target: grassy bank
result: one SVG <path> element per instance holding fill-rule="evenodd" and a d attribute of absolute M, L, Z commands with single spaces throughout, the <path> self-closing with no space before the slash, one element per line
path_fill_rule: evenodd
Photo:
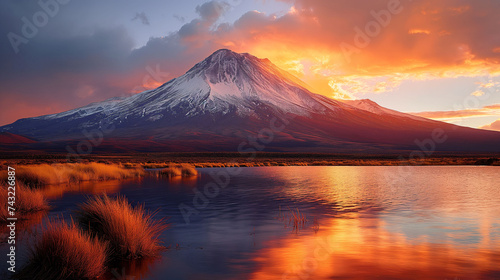
<path fill-rule="evenodd" d="M 159 161 L 152 163 L 141 164 L 142 166 L 154 168 L 163 168 L 175 164 L 184 164 L 191 165 L 197 168 L 238 167 L 254 167 L 277 166 L 423 166 L 446 165 L 479 165 L 500 166 L 500 159 L 493 157 L 452 157 L 418 158 L 410 160 L 400 159 L 369 158 L 349 159 L 340 158 L 336 159 L 298 158 L 281 158 L 259 158 L 248 160 L 237 158 L 236 159 L 214 158 L 209 160 L 205 158 L 195 159 L 186 158 L 184 159 L 180 158 L 175 162 L 163 162 Z"/>
<path fill-rule="evenodd" d="M 104 154 L 82 155 L 82 162 L 96 162 L 123 165 L 124 167 L 165 168 L 172 164 L 191 164 L 198 168 L 223 167 L 241 166 L 241 167 L 264 166 L 353 166 L 378 165 L 388 166 L 401 165 L 489 165 L 500 166 L 500 153 L 469 153 L 435 152 L 430 155 L 424 154 L 424 157 L 414 156 L 414 160 L 408 160 L 412 151 L 402 151 L 398 153 L 377 154 L 343 153 L 310 153 L 258 152 L 254 154 L 243 154 L 236 152 L 231 152 L 161 153 Z M 0 163 L 6 169 L 6 165 L 24 165 L 46 163 L 63 163 L 67 161 L 65 154 L 49 154 L 31 155 L 15 154 L 9 155 L 5 154 Z"/>
<path fill-rule="evenodd" d="M 82 181 L 101 180 L 123 179 L 130 178 L 139 177 L 144 175 L 144 171 L 141 167 L 127 168 L 118 164 L 108 164 L 91 162 L 93 163 L 77 163 L 55 164 L 49 164 L 25 165 L 16 167 L 16 180 L 24 184 L 29 187 L 39 187 L 48 185 L 59 184 L 77 183 Z"/>

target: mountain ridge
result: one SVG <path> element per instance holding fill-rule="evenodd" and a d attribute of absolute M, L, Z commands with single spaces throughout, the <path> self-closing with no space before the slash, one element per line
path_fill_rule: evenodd
<path fill-rule="evenodd" d="M 459 151 L 499 151 L 500 133 L 482 131 L 426 119 L 384 108 L 370 100 L 338 101 L 309 91 L 299 79 L 279 68 L 266 59 L 260 59 L 247 53 L 241 54 L 222 48 L 189 69 L 186 73 L 165 83 L 157 88 L 124 98 L 114 98 L 60 113 L 18 120 L 12 124 L 0 127 L 0 132 L 7 132 L 44 142 L 57 142 L 61 144 L 84 138 L 87 131 L 108 131 L 103 133 L 104 143 L 140 150 L 200 150 L 204 151 L 237 150 L 239 144 L 249 137 L 254 137 L 263 129 L 269 127 L 269 119 L 285 121 L 293 119 L 283 131 L 276 132 L 272 141 L 264 149 L 271 151 L 328 151 L 407 150 L 416 149 L 415 140 L 431 137 L 433 129 L 440 128 L 451 138 L 446 145 L 442 145 L 437 149 Z"/>

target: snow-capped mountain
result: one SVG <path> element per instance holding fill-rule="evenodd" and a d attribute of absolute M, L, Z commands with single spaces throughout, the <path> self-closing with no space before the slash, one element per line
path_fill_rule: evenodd
<path fill-rule="evenodd" d="M 0 127 L 0 131 L 20 135 L 43 142 L 60 143 L 81 139 L 96 131 L 101 132 L 105 139 L 103 147 L 123 147 L 127 150 L 155 151 L 236 150 L 249 137 L 255 137 L 263 129 L 269 128 L 271 120 L 285 125 L 283 130 L 274 131 L 272 142 L 266 144 L 263 150 L 280 151 L 376 151 L 387 149 L 415 149 L 415 139 L 429 138 L 435 128 L 443 129 L 449 138 L 446 144 L 437 149 L 444 150 L 485 150 L 498 149 L 500 133 L 465 128 L 426 119 L 384 108 L 370 100 L 338 101 L 310 92 L 300 80 L 277 67 L 266 59 L 260 59 L 248 54 L 241 54 L 224 49 L 217 51 L 179 77 L 171 80 L 157 88 L 125 98 L 115 98 L 56 114 L 18 120 L 12 124 Z"/>

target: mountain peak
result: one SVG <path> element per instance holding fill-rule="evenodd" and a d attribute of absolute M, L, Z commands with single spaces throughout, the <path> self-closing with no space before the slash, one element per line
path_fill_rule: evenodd
<path fill-rule="evenodd" d="M 207 59 L 212 59 L 212 60 L 216 59 L 233 58 L 251 58 L 259 60 L 268 60 L 267 58 L 265 59 L 260 59 L 248 53 L 240 53 L 233 51 L 229 49 L 219 49 L 217 50 L 207 57 Z"/>
<path fill-rule="evenodd" d="M 234 52 L 228 49 L 219 49 L 203 60 L 190 69 L 186 74 L 194 75 L 198 75 L 202 74 L 208 78 L 214 83 L 221 82 L 220 78 L 223 76 L 233 76 L 237 74 L 238 70 L 241 66 L 245 64 L 246 60 L 250 59 L 254 60 L 258 60 L 257 58 L 252 56 L 248 54 L 242 54 Z"/>
<path fill-rule="evenodd" d="M 257 59 L 257 58 L 247 53 L 238 53 L 228 49 L 220 49 L 214 52 L 203 61 L 205 61 L 209 63 L 219 63 L 219 62 L 235 60 L 241 62 L 241 59 L 242 60 L 246 58 L 252 58 Z"/>
<path fill-rule="evenodd" d="M 284 83 L 306 89 L 307 87 L 304 83 L 292 75 L 282 70 L 266 58 L 262 59 L 256 57 L 248 53 L 238 53 L 228 49 L 219 49 L 202 61 L 190 69 L 186 74 L 191 78 L 195 76 L 202 76 L 204 80 L 212 84 L 225 83 L 236 83 L 240 89 L 243 84 L 253 84 L 262 82 L 263 79 L 274 84 Z"/>
<path fill-rule="evenodd" d="M 218 49 L 209 56 L 209 57 L 214 56 L 218 56 L 235 55 L 240 55 L 240 54 L 229 49 Z"/>
<path fill-rule="evenodd" d="M 258 102 L 269 104 L 286 112 L 293 112 L 299 115 L 304 115 L 314 112 L 324 110 L 323 106 L 317 101 L 315 96 L 307 90 L 303 82 L 286 72 L 282 70 L 267 59 L 261 59 L 247 53 L 237 53 L 228 49 L 221 49 L 216 51 L 192 68 L 184 75 L 178 78 L 175 83 L 179 84 L 186 97 L 197 99 L 206 98 L 211 101 L 222 101 L 240 108 L 242 104 L 247 104 Z M 219 104 L 216 108 L 223 109 L 227 106 Z M 254 110 L 243 109 L 246 114 Z M 200 98 L 200 93 L 204 93 L 207 95 Z"/>

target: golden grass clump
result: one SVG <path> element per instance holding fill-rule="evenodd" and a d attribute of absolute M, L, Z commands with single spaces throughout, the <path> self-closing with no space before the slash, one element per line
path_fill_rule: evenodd
<path fill-rule="evenodd" d="M 141 168 L 126 168 L 120 165 L 114 164 L 109 164 L 90 162 L 92 163 L 76 163 L 54 164 L 45 164 L 21 166 L 16 168 L 16 179 L 31 187 L 37 187 L 54 184 L 72 183 L 76 182 L 94 180 L 102 180 L 123 179 L 137 177 L 144 175 L 144 170 Z"/>
<path fill-rule="evenodd" d="M 154 222 L 152 213 L 146 213 L 142 205 L 132 207 L 128 202 L 126 198 L 122 197 L 111 199 L 107 196 L 97 196 L 92 198 L 81 206 L 77 213 L 77 220 L 80 227 L 98 238 L 109 241 L 111 257 L 119 259 L 136 259 L 136 258 L 157 256 L 159 252 L 163 249 L 158 239 L 159 235 L 167 226 L 162 220 Z"/>
<path fill-rule="evenodd" d="M 8 217 L 15 217 L 19 219 L 23 219 L 23 216 L 27 214 L 48 209 L 49 207 L 46 200 L 41 191 L 37 190 L 30 189 L 25 186 L 21 183 L 18 183 L 15 187 L 15 203 L 12 205 L 8 204 L 8 192 L 13 190 L 7 188 L 10 186 L 5 183 L 0 183 L 0 199 L 1 203 L 0 212 L 0 222 L 6 222 Z M 8 213 L 8 205 L 15 208 L 15 216 L 10 216 Z"/>
<path fill-rule="evenodd" d="M 194 165 L 188 164 L 179 164 L 173 165 L 172 163 L 172 165 L 159 171 L 158 174 L 161 175 L 169 177 L 174 177 L 178 176 L 187 177 L 196 176 L 198 175 L 198 171 L 196 170 Z"/>
<path fill-rule="evenodd" d="M 31 249 L 27 265 L 22 268 L 20 272 L 16 275 L 18 279 L 95 279 L 102 275 L 105 271 L 105 266 L 107 259 L 107 243 L 101 241 L 86 234 L 73 223 L 69 224 L 52 222 L 49 221 L 44 232 Z"/>

